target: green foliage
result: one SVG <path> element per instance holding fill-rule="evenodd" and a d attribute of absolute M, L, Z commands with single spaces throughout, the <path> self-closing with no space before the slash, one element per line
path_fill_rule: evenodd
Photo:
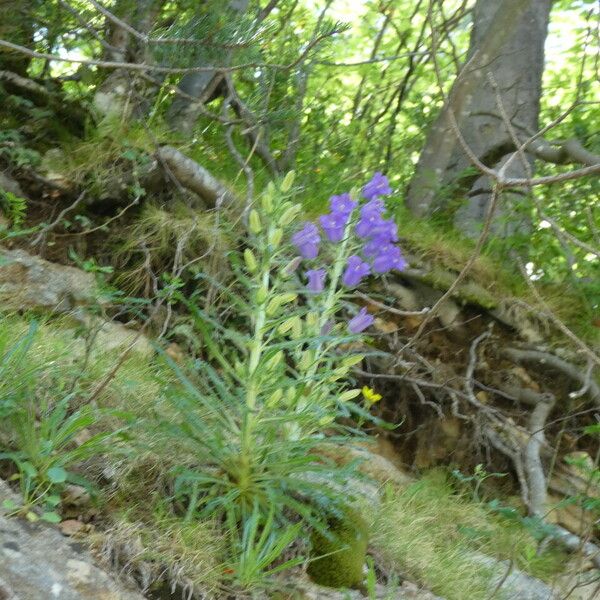
<path fill-rule="evenodd" d="M 24 501 L 23 510 L 31 519 L 36 516 L 29 508 L 41 504 L 45 510 L 42 517 L 48 520 L 61 520 L 55 510 L 60 504 L 60 494 L 66 484 L 75 483 L 90 488 L 90 484 L 73 468 L 91 458 L 114 453 L 118 450 L 117 441 L 123 431 L 119 428 L 91 433 L 94 424 L 108 413 L 87 405 L 77 406 L 74 402 L 77 395 L 62 388 L 64 382 L 56 381 L 56 375 L 48 372 L 48 366 L 29 359 L 29 354 L 38 329 L 36 321 L 32 323 L 27 334 L 13 343 L 5 337 L 0 337 L 0 413 L 3 418 L 0 428 L 0 460 L 12 462 L 18 471 L 10 479 L 18 481 Z M 128 416 L 121 412 L 110 411 L 110 415 L 121 419 Z M 40 381 L 44 382 L 47 388 L 40 386 Z"/>

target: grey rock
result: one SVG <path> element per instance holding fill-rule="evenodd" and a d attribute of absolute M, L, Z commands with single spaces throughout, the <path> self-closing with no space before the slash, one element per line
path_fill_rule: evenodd
<path fill-rule="evenodd" d="M 68 266 L 59 265 L 29 254 L 21 249 L 10 250 L 0 247 L 0 301 L 3 310 L 43 309 L 61 313 L 68 312 L 79 306 L 96 303 L 98 294 L 93 274 Z"/>
<path fill-rule="evenodd" d="M 365 600 L 365 595 L 361 592 L 357 590 L 342 590 L 324 587 L 317 585 L 307 579 L 297 582 L 297 589 L 302 600 Z M 409 581 L 405 581 L 396 586 L 386 586 L 378 584 L 375 590 L 375 596 L 376 600 L 443 600 L 443 599 Z"/>
<path fill-rule="evenodd" d="M 95 564 L 91 556 L 77 544 L 60 534 L 54 527 L 41 523 L 30 523 L 19 518 L 7 517 L 4 509 L 0 508 L 0 600 L 144 600 L 144 596 L 136 591 L 128 589 L 112 575 Z M 0 480 L 0 505 L 6 498 L 18 502 L 18 498 L 4 482 Z"/>
<path fill-rule="evenodd" d="M 502 582 L 500 589 L 496 597 L 500 600 L 559 600 L 564 596 L 556 590 L 552 588 L 544 582 L 525 573 L 515 568 L 511 568 L 509 561 L 503 561 L 478 553 L 473 553 L 473 560 L 492 572 L 490 587 L 493 590 Z M 508 575 L 505 574 L 511 569 Z"/>

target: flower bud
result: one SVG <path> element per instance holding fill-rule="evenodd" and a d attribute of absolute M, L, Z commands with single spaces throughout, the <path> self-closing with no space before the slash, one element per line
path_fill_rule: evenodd
<path fill-rule="evenodd" d="M 271 299 L 267 307 L 266 311 L 269 316 L 275 314 L 282 305 L 293 301 L 297 298 L 297 294 L 293 293 L 284 293 L 278 295 Z"/>
<path fill-rule="evenodd" d="M 303 352 L 299 362 L 298 363 L 298 368 L 301 370 L 308 370 L 312 364 L 313 360 L 313 355 L 312 351 L 308 350 Z"/>
<path fill-rule="evenodd" d="M 266 214 L 270 214 L 273 208 L 273 201 L 272 203 L 274 192 L 274 187 L 270 183 L 269 185 L 261 197 L 261 204 L 262 208 Z"/>
<path fill-rule="evenodd" d="M 254 273 L 258 269 L 258 265 L 255 257 L 252 251 L 248 248 L 246 248 L 243 253 L 244 259 L 247 269 L 250 273 Z"/>
<path fill-rule="evenodd" d="M 268 289 L 263 285 L 257 290 L 256 295 L 256 301 L 259 305 L 260 304 L 264 303 L 267 297 L 268 293 Z"/>
<path fill-rule="evenodd" d="M 249 228 L 252 234 L 257 234 L 261 232 L 262 227 L 259 215 L 256 210 L 252 209 L 249 215 Z"/>
<path fill-rule="evenodd" d="M 318 314 L 313 311 L 310 311 L 306 316 L 306 322 L 308 327 L 310 328 L 314 328 L 318 324 L 319 318 Z"/>
<path fill-rule="evenodd" d="M 297 315 L 295 316 L 290 318 L 285 321 L 279 325 L 278 329 L 279 333 L 284 334 L 285 334 L 291 330 L 292 330 L 296 322 L 300 320 L 298 316 Z"/>
<path fill-rule="evenodd" d="M 279 220 L 279 226 L 284 227 L 292 223 L 300 211 L 301 208 L 300 205 L 295 205 L 289 207 L 281 216 Z"/>
<path fill-rule="evenodd" d="M 296 257 L 289 262 L 281 271 L 281 276 L 285 278 L 291 276 L 298 268 L 302 261 L 302 257 Z"/>
<path fill-rule="evenodd" d="M 278 247 L 281 242 L 283 235 L 283 230 L 280 228 L 276 228 L 271 232 L 269 242 L 274 249 Z"/>
<path fill-rule="evenodd" d="M 292 333 L 291 337 L 294 341 L 302 337 L 302 320 L 298 317 L 297 316 L 292 325 Z"/>
<path fill-rule="evenodd" d="M 326 426 L 334 422 L 335 419 L 334 416 L 328 415 L 330 416 L 324 416 L 320 418 L 318 422 L 320 426 Z"/>
<path fill-rule="evenodd" d="M 283 357 L 283 352 L 279 351 L 268 361 L 266 367 L 267 371 L 269 371 L 274 370 L 281 361 Z"/>
<path fill-rule="evenodd" d="M 271 395 L 267 400 L 266 403 L 267 408 L 273 408 L 277 406 L 283 395 L 283 391 L 282 388 L 277 388 Z"/>
<path fill-rule="evenodd" d="M 280 188 L 283 193 L 288 192 L 291 188 L 293 184 L 295 177 L 295 172 L 292 170 L 286 174 L 281 184 L 281 188 Z"/>

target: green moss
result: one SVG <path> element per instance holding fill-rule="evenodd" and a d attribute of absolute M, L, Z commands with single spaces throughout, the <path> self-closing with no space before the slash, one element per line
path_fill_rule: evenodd
<path fill-rule="evenodd" d="M 332 518 L 328 522 L 328 536 L 315 530 L 311 537 L 313 558 L 308 566 L 308 573 L 317 584 L 335 588 L 361 588 L 363 581 L 363 567 L 365 563 L 368 540 L 368 524 L 356 510 L 348 510 L 345 516 Z"/>

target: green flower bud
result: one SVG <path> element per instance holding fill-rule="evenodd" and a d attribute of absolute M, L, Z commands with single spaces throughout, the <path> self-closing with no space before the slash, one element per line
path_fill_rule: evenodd
<path fill-rule="evenodd" d="M 284 227 L 292 223 L 300 211 L 301 209 L 300 205 L 296 205 L 288 208 L 281 216 L 279 220 L 279 226 Z"/>
<path fill-rule="evenodd" d="M 262 208 L 266 214 L 270 214 L 273 208 L 273 201 L 272 203 L 274 192 L 274 186 L 269 185 L 266 190 L 261 197 L 261 204 Z"/>
<path fill-rule="evenodd" d="M 322 426 L 326 426 L 330 424 L 335 420 L 334 416 L 324 416 L 319 419 L 319 425 Z"/>
<path fill-rule="evenodd" d="M 292 325 L 292 332 L 291 339 L 296 340 L 302 337 L 303 330 L 302 324 L 302 320 L 298 317 L 297 316 Z"/>
<path fill-rule="evenodd" d="M 267 400 L 266 403 L 267 408 L 273 408 L 277 406 L 283 395 L 283 391 L 282 388 L 277 388 L 271 395 Z"/>
<path fill-rule="evenodd" d="M 306 316 L 306 322 L 308 327 L 310 328 L 314 328 L 318 324 L 319 318 L 318 314 L 314 312 L 309 312 Z"/>
<path fill-rule="evenodd" d="M 292 169 L 292 171 L 288 172 L 284 178 L 281 184 L 281 191 L 285 193 L 286 192 L 288 192 L 291 188 L 293 184 L 295 177 L 295 173 Z"/>
<path fill-rule="evenodd" d="M 283 293 L 285 294 L 280 294 L 274 297 L 269 303 L 266 310 L 267 315 L 271 316 L 277 312 L 282 305 L 293 301 L 297 298 L 297 294 L 293 293 Z"/>
<path fill-rule="evenodd" d="M 298 363 L 298 368 L 301 370 L 305 370 L 309 369 L 313 362 L 313 355 L 312 351 L 308 350 L 303 352 L 299 362 Z"/>
<path fill-rule="evenodd" d="M 256 210 L 252 209 L 249 215 L 249 227 L 250 231 L 254 234 L 260 233 L 262 227 L 259 215 Z"/>
<path fill-rule="evenodd" d="M 274 370 L 281 361 L 283 357 L 283 352 L 279 351 L 268 361 L 266 367 L 267 371 L 269 371 Z"/>
<path fill-rule="evenodd" d="M 291 330 L 292 330 L 296 322 L 300 320 L 298 316 L 295 316 L 288 319 L 279 325 L 278 329 L 279 333 L 284 334 L 285 334 Z"/>
<path fill-rule="evenodd" d="M 283 235 L 283 230 L 280 228 L 276 228 L 271 232 L 269 241 L 272 246 L 274 249 L 278 247 L 281 242 Z"/>
<path fill-rule="evenodd" d="M 263 285 L 257 290 L 256 295 L 256 301 L 259 305 L 260 304 L 264 303 L 267 297 L 268 293 L 268 289 Z"/>
<path fill-rule="evenodd" d="M 252 251 L 248 248 L 246 248 L 243 253 L 245 262 L 247 268 L 250 273 L 254 273 L 258 269 L 258 265 L 255 257 Z"/>
<path fill-rule="evenodd" d="M 293 259 L 282 269 L 280 274 L 283 279 L 291 277 L 294 272 L 295 272 L 302 261 L 302 257 L 297 257 Z"/>

